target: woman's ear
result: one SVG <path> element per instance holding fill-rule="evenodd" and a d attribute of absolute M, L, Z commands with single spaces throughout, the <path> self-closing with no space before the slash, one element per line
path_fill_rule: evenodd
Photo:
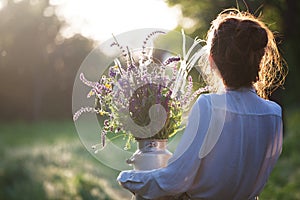
<path fill-rule="evenodd" d="M 215 70 L 216 68 L 216 66 L 211 54 L 210 52 L 209 57 L 210 58 L 208 58 L 211 69 Z"/>
<path fill-rule="evenodd" d="M 209 59 L 212 59 L 212 55 L 213 54 L 209 53 Z"/>

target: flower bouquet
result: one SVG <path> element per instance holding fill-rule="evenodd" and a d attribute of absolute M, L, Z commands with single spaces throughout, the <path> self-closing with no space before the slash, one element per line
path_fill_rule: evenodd
<path fill-rule="evenodd" d="M 153 31 L 143 40 L 143 45 L 140 49 L 132 50 L 127 47 L 123 47 L 115 38 L 110 48 L 117 48 L 122 52 L 120 56 L 115 58 L 113 62 L 101 76 L 98 81 L 91 81 L 86 79 L 84 73 L 79 74 L 80 80 L 91 89 L 86 98 L 95 97 L 95 107 L 83 107 L 76 111 L 73 116 L 75 122 L 82 114 L 88 112 L 97 114 L 99 122 L 103 123 L 101 131 L 101 145 L 94 146 L 95 150 L 100 150 L 105 147 L 107 138 L 111 140 L 118 137 L 122 137 L 126 139 L 124 147 L 126 150 L 130 149 L 133 142 L 149 140 L 150 142 L 139 148 L 141 149 L 160 147 L 160 145 L 152 141 L 165 141 L 176 134 L 180 130 L 184 128 L 183 119 L 184 113 L 188 112 L 192 103 L 199 94 L 209 90 L 208 86 L 199 87 L 195 90 L 192 77 L 189 73 L 198 60 L 200 50 L 196 49 L 200 46 L 201 40 L 195 39 L 187 52 L 185 50 L 185 35 L 182 30 L 183 45 L 182 50 L 182 55 L 171 55 L 170 52 L 161 52 L 152 47 L 145 47 L 152 40 L 154 36 L 165 33 L 161 31 Z M 167 58 L 163 61 L 154 54 L 163 54 Z M 133 159 L 128 161 L 132 163 Z"/>

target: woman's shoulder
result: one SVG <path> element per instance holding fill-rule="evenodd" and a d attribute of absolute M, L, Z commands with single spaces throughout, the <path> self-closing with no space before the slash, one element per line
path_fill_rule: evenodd
<path fill-rule="evenodd" d="M 242 110 L 246 112 L 246 113 L 265 114 L 270 114 L 275 115 L 281 117 L 282 115 L 282 111 L 281 106 L 277 103 L 273 101 L 264 99 L 253 93 L 249 93 L 249 95 L 239 95 L 237 99 L 236 96 L 230 95 L 226 93 L 217 94 L 215 93 L 211 93 L 207 94 L 202 94 L 198 97 L 197 101 L 201 108 L 202 107 L 204 106 L 218 108 L 234 111 L 239 112 Z"/>
<path fill-rule="evenodd" d="M 211 102 L 212 94 L 202 94 L 197 98 L 196 102 L 200 105 L 211 105 Z"/>
<path fill-rule="evenodd" d="M 265 103 L 272 112 L 275 112 L 273 113 L 281 117 L 282 113 L 282 109 L 280 105 L 277 103 L 273 101 L 269 100 L 265 100 L 264 99 Z"/>
<path fill-rule="evenodd" d="M 258 99 L 256 103 L 258 108 L 259 107 L 262 111 L 263 112 L 265 112 L 271 114 L 276 115 L 281 117 L 282 115 L 282 109 L 280 105 L 274 101 L 260 97 L 256 94 L 256 99 Z"/>
<path fill-rule="evenodd" d="M 225 94 L 209 93 L 207 94 L 202 94 L 198 97 L 197 102 L 203 105 L 204 104 L 211 106 L 211 105 L 218 106 L 222 106 L 226 105 L 226 96 Z"/>

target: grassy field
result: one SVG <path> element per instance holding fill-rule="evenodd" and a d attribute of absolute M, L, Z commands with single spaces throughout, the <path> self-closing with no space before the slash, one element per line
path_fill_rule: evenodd
<path fill-rule="evenodd" d="M 131 195 L 119 186 L 115 180 L 119 172 L 111 169 L 103 165 L 89 154 L 84 148 L 80 142 L 73 124 L 71 121 L 49 122 L 30 123 L 20 122 L 0 123 L 0 200 L 23 199 L 79 199 L 114 199 L 119 200 L 126 199 L 130 199 Z M 300 140 L 300 112 L 296 111 L 291 111 L 286 114 L 286 121 L 283 153 L 272 174 L 270 179 L 263 192 L 260 199 L 265 200 L 300 200 L 300 146 L 298 143 Z"/>
<path fill-rule="evenodd" d="M 130 199 L 131 195 L 126 191 L 121 188 L 115 180 L 119 172 L 111 169 L 103 165 L 89 154 L 84 148 L 80 141 L 72 121 L 64 121 L 60 122 L 54 122 L 28 123 L 19 122 L 0 124 L 0 154 L 1 158 L 0 165 L 0 200 L 25 199 L 31 200 L 34 199 L 40 200 L 47 199 L 94 199 L 113 200 Z"/>

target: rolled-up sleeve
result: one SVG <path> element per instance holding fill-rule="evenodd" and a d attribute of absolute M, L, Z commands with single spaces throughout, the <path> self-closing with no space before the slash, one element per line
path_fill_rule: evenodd
<path fill-rule="evenodd" d="M 210 108 L 208 99 L 203 96 L 200 96 L 195 103 L 192 108 L 189 116 L 187 125 L 180 142 L 169 162 L 168 166 L 164 168 L 147 171 L 136 171 L 134 170 L 124 171 L 120 173 L 117 179 L 122 186 L 132 192 L 145 198 L 152 199 L 164 196 L 175 195 L 180 194 L 187 191 L 192 185 L 200 164 L 199 152 L 207 130 L 208 128 L 210 116 Z"/>

